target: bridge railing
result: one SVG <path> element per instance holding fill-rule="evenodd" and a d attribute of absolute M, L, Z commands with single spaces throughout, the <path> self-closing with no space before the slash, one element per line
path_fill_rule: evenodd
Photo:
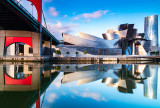
<path fill-rule="evenodd" d="M 13 1 L 23 10 L 31 17 L 36 21 L 38 20 L 24 7 L 20 2 L 16 0 L 11 0 Z M 48 29 L 47 28 L 47 27 L 43 26 L 45 25 L 42 25 L 43 29 L 44 27 L 46 31 L 52 35 Z"/>
<path fill-rule="evenodd" d="M 16 0 L 11 0 L 13 1 L 18 5 L 19 5 L 20 8 L 22 9 L 30 16 L 35 20 L 37 21 L 37 19 L 25 8 L 23 8 L 25 7 L 21 5 L 23 4 L 20 4 L 20 2 Z"/>
<path fill-rule="evenodd" d="M 11 0 L 18 4 L 20 8 L 21 8 L 28 14 L 35 20 L 37 21 L 37 19 L 23 6 L 22 7 L 22 3 L 21 5 L 20 2 L 16 0 Z M 43 25 L 41 26 L 44 28 L 49 32 L 49 30 Z"/>

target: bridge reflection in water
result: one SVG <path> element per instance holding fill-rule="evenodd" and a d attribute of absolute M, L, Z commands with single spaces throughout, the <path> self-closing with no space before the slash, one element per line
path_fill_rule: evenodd
<path fill-rule="evenodd" d="M 81 85 L 93 82 L 99 80 L 102 84 L 106 84 L 108 87 L 112 87 L 117 88 L 118 92 L 125 93 L 133 94 L 135 89 L 137 88 L 137 84 L 139 84 L 143 85 L 144 96 L 151 99 L 157 99 L 158 73 L 158 65 L 136 64 L 51 64 L 27 63 L 11 63 L 7 62 L 9 63 L 1 63 L 0 68 L 0 107 L 9 108 L 13 107 L 16 108 L 24 108 L 29 107 L 36 106 L 36 108 L 40 108 L 44 102 L 43 99 L 45 99 L 45 93 L 50 84 L 55 80 L 57 76 L 61 74 L 62 76 L 60 77 L 61 81 L 61 86 L 66 83 L 70 83 L 74 81 L 77 81 L 77 85 L 81 86 Z"/>
<path fill-rule="evenodd" d="M 52 68 L 38 64 L 33 63 L 33 64 L 22 63 L 18 64 L 6 64 L 0 65 L 0 107 L 3 108 L 25 108 L 30 107 L 35 103 L 36 103 L 36 107 L 39 108 L 40 106 L 40 97 L 46 90 L 50 84 L 56 77 L 56 76 L 60 73 L 51 71 Z"/>

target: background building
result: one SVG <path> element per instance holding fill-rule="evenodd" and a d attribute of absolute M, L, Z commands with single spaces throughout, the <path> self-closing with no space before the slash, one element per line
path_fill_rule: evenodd
<path fill-rule="evenodd" d="M 145 18 L 145 24 L 144 28 L 145 36 L 146 39 L 151 40 L 151 46 L 157 46 L 158 48 L 158 38 L 159 40 L 158 35 L 158 15 L 151 15 L 153 16 L 149 16 Z"/>

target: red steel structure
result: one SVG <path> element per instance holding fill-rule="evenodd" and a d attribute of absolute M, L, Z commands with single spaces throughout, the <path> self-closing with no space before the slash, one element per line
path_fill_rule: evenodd
<path fill-rule="evenodd" d="M 5 46 L 6 47 L 12 44 L 13 43 L 21 42 L 27 44 L 33 48 L 32 43 L 32 37 L 6 37 Z"/>
<path fill-rule="evenodd" d="M 31 85 L 32 77 L 32 75 L 31 75 L 24 79 L 14 79 L 5 74 L 4 76 L 5 78 L 5 84 L 8 85 Z"/>
<path fill-rule="evenodd" d="M 38 21 L 40 25 L 41 23 L 41 21 L 42 17 L 41 19 L 42 13 L 42 1 L 40 0 L 27 0 L 29 1 L 35 6 L 38 14 L 37 22 Z"/>
<path fill-rule="evenodd" d="M 6 47 L 11 44 L 14 43 L 18 42 L 22 42 L 29 45 L 33 48 L 32 45 L 32 38 L 30 37 L 6 37 L 5 43 L 5 47 Z M 27 0 L 29 1 L 35 6 L 38 14 L 37 22 L 38 21 L 40 25 L 39 27 L 39 30 L 41 30 L 41 21 L 42 17 L 41 19 L 42 15 L 42 0 Z"/>

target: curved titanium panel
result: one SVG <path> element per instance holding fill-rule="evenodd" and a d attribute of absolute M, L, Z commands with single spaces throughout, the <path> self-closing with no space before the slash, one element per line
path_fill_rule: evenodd
<path fill-rule="evenodd" d="M 118 82 L 119 79 L 115 79 L 110 77 L 108 78 L 104 78 L 102 81 L 102 83 L 104 83 L 110 86 L 113 85 Z"/>
<path fill-rule="evenodd" d="M 137 34 L 137 29 L 128 29 L 127 36 L 125 37 L 130 38 L 136 38 Z"/>
<path fill-rule="evenodd" d="M 137 36 L 142 36 L 140 37 L 144 38 L 145 34 L 146 33 L 137 33 Z"/>
<path fill-rule="evenodd" d="M 82 38 L 94 41 L 98 41 L 100 39 L 98 37 L 88 34 L 80 32 L 78 32 L 78 36 L 81 38 Z"/>
<path fill-rule="evenodd" d="M 107 40 L 107 34 L 105 32 L 103 35 L 102 33 L 103 39 Z"/>
<path fill-rule="evenodd" d="M 80 38 L 82 39 L 86 39 L 97 43 L 99 45 L 96 47 L 101 48 L 114 48 L 117 46 L 115 45 L 116 43 L 119 39 L 120 38 L 114 38 L 114 40 L 105 40 L 101 38 L 91 35 L 84 33 L 80 32 L 78 33 Z M 115 35 L 114 37 L 116 37 Z"/>
<path fill-rule="evenodd" d="M 108 33 L 106 34 L 102 34 L 103 38 L 106 40 L 110 40 L 119 39 L 119 35 L 117 34 L 112 33 Z"/>
<path fill-rule="evenodd" d="M 91 38 L 94 39 L 92 40 L 86 39 L 75 36 L 70 35 L 65 33 L 63 33 L 63 38 L 64 42 L 72 44 L 79 46 L 91 47 L 100 48 L 115 48 L 116 47 L 115 44 L 119 39 L 110 40 L 106 40 L 96 37 Z M 97 40 L 94 40 L 95 38 Z"/>
<path fill-rule="evenodd" d="M 122 38 L 126 38 L 128 30 L 128 29 L 120 31 L 119 31 L 118 35 L 119 33 L 119 38 L 121 39 Z"/>

